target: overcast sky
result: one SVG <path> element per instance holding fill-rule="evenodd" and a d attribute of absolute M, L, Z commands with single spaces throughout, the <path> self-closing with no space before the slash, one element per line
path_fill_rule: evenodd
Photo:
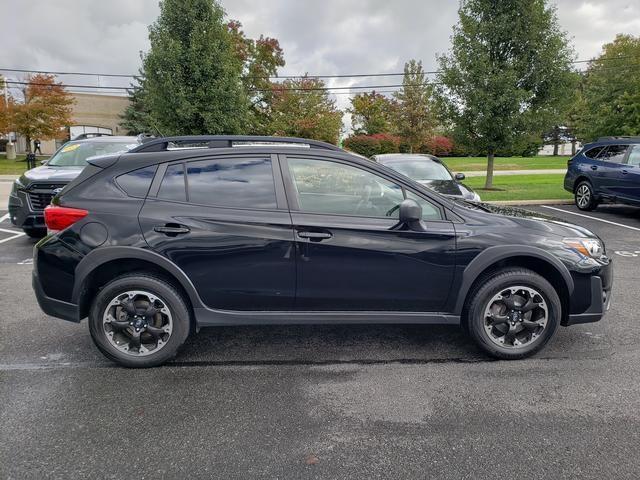
<path fill-rule="evenodd" d="M 256 37 L 263 34 L 277 38 L 283 48 L 287 65 L 279 73 L 284 75 L 311 74 L 324 75 L 401 71 L 405 61 L 411 58 L 421 59 L 426 70 L 435 70 L 435 55 L 448 51 L 452 26 L 456 23 L 458 2 L 453 0 L 227 0 L 222 2 L 230 18 L 239 20 L 249 36 Z M 0 68 L 19 68 L 56 71 L 79 71 L 134 74 L 140 66 L 139 52 L 148 50 L 147 26 L 158 16 L 158 0 L 0 0 L 3 21 L 0 27 Z M 578 59 L 588 59 L 598 54 L 603 43 L 610 42 L 618 32 L 640 35 L 640 0 L 556 0 L 559 22 L 572 39 Z M 329 81 L 330 86 L 367 85 L 397 83 L 398 77 L 372 79 L 342 79 Z M 97 78 L 59 77 L 65 83 L 78 82 L 96 84 Z M 101 85 L 123 85 L 123 81 L 101 78 Z M 342 108 L 348 100 L 347 95 L 339 95 L 339 104 Z"/>

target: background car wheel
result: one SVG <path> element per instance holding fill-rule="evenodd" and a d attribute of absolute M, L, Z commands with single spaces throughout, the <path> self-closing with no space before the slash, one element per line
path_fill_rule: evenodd
<path fill-rule="evenodd" d="M 520 268 L 512 268 L 497 271 L 479 281 L 470 295 L 465 309 L 467 329 L 472 338 L 482 350 L 492 356 L 502 359 L 521 359 L 534 354 L 544 347 L 556 332 L 561 316 L 561 302 L 553 286 L 544 278 L 531 270 Z"/>
<path fill-rule="evenodd" d="M 95 298 L 89 314 L 89 327 L 93 341 L 105 356 L 119 364 L 128 367 L 141 368 L 157 366 L 173 358 L 189 334 L 190 322 L 189 310 L 184 298 L 171 284 L 161 278 L 148 275 L 125 275 L 115 279 L 102 288 Z"/>
<path fill-rule="evenodd" d="M 596 197 L 590 182 L 586 181 L 581 181 L 577 186 L 575 190 L 574 197 L 575 203 L 578 208 L 585 211 L 590 211 L 596 208 L 598 204 Z"/>
<path fill-rule="evenodd" d="M 47 230 L 43 228 L 25 228 L 23 230 L 26 235 L 31 238 L 38 239 L 42 238 L 47 235 Z"/>

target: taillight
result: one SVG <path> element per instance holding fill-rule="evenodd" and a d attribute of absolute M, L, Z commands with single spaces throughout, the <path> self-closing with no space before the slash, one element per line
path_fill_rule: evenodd
<path fill-rule="evenodd" d="M 44 211 L 45 223 L 48 229 L 55 232 L 63 230 L 70 226 L 79 220 L 87 216 L 89 212 L 87 210 L 53 205 L 48 205 Z"/>

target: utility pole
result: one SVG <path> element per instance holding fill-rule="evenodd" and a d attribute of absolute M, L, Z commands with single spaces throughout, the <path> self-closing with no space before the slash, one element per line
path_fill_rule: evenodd
<path fill-rule="evenodd" d="M 14 160 L 16 157 L 16 153 L 15 146 L 12 140 L 12 132 L 8 132 L 8 142 L 6 146 L 6 158 L 9 160 Z M 7 115 L 9 111 L 8 92 L 7 81 L 4 81 L 4 94 L 5 106 Z"/>

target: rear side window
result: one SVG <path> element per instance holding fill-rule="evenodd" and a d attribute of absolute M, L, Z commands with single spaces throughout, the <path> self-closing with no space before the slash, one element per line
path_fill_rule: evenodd
<path fill-rule="evenodd" d="M 183 164 L 175 164 L 169 166 L 166 171 L 161 184 L 158 194 L 158 198 L 166 200 L 179 201 L 186 201 L 186 193 Z"/>
<path fill-rule="evenodd" d="M 224 158 L 191 162 L 187 164 L 187 178 L 189 197 L 189 202 L 206 205 L 241 208 L 276 209 L 276 195 L 271 160 L 262 158 Z"/>
<path fill-rule="evenodd" d="M 596 147 L 591 149 L 590 149 L 584 153 L 585 156 L 589 158 L 595 159 L 598 155 L 603 149 L 605 147 Z"/>
<path fill-rule="evenodd" d="M 610 145 L 598 158 L 604 161 L 614 163 L 623 163 L 626 152 L 629 147 L 628 145 Z"/>
<path fill-rule="evenodd" d="M 157 168 L 157 165 L 153 165 L 132 171 L 122 175 L 118 176 L 116 180 L 118 185 L 130 196 L 137 197 L 146 197 Z"/>
<path fill-rule="evenodd" d="M 628 163 L 629 165 L 638 166 L 640 167 L 640 145 L 634 145 L 631 152 L 630 153 L 628 159 Z"/>

